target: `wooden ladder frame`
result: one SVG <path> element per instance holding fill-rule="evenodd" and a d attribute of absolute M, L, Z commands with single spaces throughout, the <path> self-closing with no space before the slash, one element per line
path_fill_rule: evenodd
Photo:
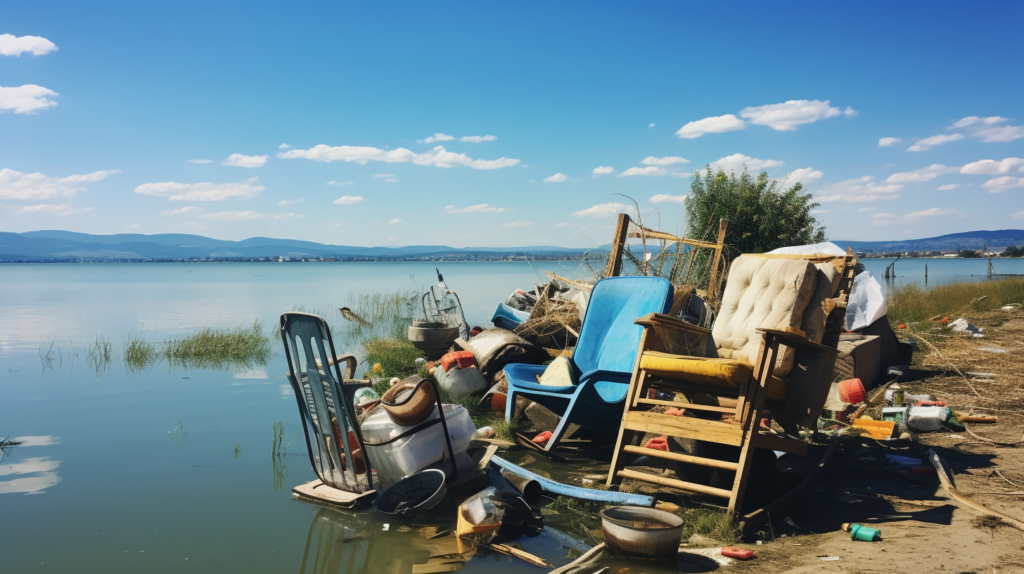
<path fill-rule="evenodd" d="M 765 339 L 751 378 L 740 385 L 734 406 L 730 406 L 731 400 L 719 398 L 719 406 L 659 400 L 647 398 L 647 391 L 653 386 L 683 391 L 706 392 L 716 395 L 730 394 L 728 389 L 698 385 L 653 376 L 640 368 L 641 358 L 657 344 L 657 336 L 651 336 L 652 327 L 707 334 L 706 330 L 665 315 L 651 314 L 638 320 L 645 328 L 626 399 L 625 408 L 607 481 L 609 487 L 619 484 L 624 477 L 726 499 L 729 512 L 739 513 L 745 491 L 755 448 L 760 447 L 806 455 L 807 443 L 760 427 L 761 418 L 766 410 L 767 386 L 772 378 L 781 346 L 808 347 L 816 351 L 835 353 L 835 349 L 814 343 L 795 333 L 768 329 L 759 329 Z M 733 471 L 735 475 L 731 490 L 625 469 L 625 457 L 627 453 Z M 741 447 L 738 462 L 733 462 L 647 448 L 631 444 L 646 433 L 654 433 Z M 653 406 L 672 406 L 692 410 L 734 415 L 731 422 L 660 414 L 647 412 Z"/>

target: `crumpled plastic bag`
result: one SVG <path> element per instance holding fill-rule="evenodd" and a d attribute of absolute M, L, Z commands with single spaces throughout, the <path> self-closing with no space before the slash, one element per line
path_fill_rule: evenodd
<path fill-rule="evenodd" d="M 867 327 L 887 314 L 887 304 L 880 285 L 869 271 L 864 271 L 855 277 L 851 289 L 846 314 L 846 330 L 855 331 Z"/>

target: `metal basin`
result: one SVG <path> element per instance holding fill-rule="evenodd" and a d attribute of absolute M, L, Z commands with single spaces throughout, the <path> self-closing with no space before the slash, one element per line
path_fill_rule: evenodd
<path fill-rule="evenodd" d="M 677 555 L 681 539 L 683 519 L 676 515 L 665 511 L 648 508 L 623 506 L 607 508 L 600 512 L 605 540 L 612 550 L 629 557 L 659 560 L 674 559 Z"/>

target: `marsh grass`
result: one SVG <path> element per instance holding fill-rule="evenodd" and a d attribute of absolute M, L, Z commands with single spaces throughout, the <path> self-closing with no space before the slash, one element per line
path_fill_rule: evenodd
<path fill-rule="evenodd" d="M 906 324 L 910 329 L 927 330 L 930 326 L 927 321 L 934 317 L 948 317 L 953 320 L 966 313 L 991 311 L 1008 304 L 1024 302 L 1024 278 L 1007 278 L 988 281 L 955 283 L 927 288 L 914 284 L 903 285 L 890 289 L 887 296 L 888 317 L 895 331 L 900 324 Z"/>
<path fill-rule="evenodd" d="M 125 340 L 123 348 L 123 359 L 127 368 L 133 372 L 138 372 L 144 370 L 158 360 L 160 355 L 159 351 L 156 345 L 143 339 L 141 336 L 134 335 Z"/>
<path fill-rule="evenodd" d="M 113 339 L 108 338 L 101 334 L 96 334 L 88 345 L 86 350 L 87 356 L 87 363 L 90 368 L 99 377 L 106 373 L 109 369 L 110 364 L 113 358 Z"/>
<path fill-rule="evenodd" d="M 417 296 L 414 292 L 379 293 L 351 296 L 346 307 L 348 313 L 342 313 L 343 323 L 342 331 L 349 342 L 365 342 L 377 339 L 395 339 L 404 340 L 407 334 L 408 327 L 412 325 L 413 307 Z"/>
<path fill-rule="evenodd" d="M 739 539 L 739 531 L 731 516 L 726 510 L 706 507 L 683 508 L 682 516 L 684 520 L 682 540 L 687 540 L 691 535 L 698 534 L 729 545 L 735 544 Z"/>
<path fill-rule="evenodd" d="M 188 338 L 166 341 L 161 353 L 172 366 L 225 368 L 231 366 L 264 366 L 271 355 L 271 342 L 264 331 L 261 323 L 257 321 L 249 327 L 240 326 L 233 329 L 218 329 L 204 328 Z"/>
<path fill-rule="evenodd" d="M 516 433 L 525 426 L 519 418 L 507 419 L 502 416 L 495 416 L 493 420 L 489 423 L 495 431 L 495 437 L 512 443 L 516 443 Z"/>
<path fill-rule="evenodd" d="M 417 373 L 419 369 L 415 362 L 416 359 L 422 357 L 423 353 L 406 340 L 396 338 L 370 339 L 363 344 L 366 351 L 364 378 L 375 380 L 374 390 L 381 395 L 389 388 L 389 380 L 394 377 L 403 378 Z M 381 365 L 379 372 L 374 368 L 377 364 Z"/>

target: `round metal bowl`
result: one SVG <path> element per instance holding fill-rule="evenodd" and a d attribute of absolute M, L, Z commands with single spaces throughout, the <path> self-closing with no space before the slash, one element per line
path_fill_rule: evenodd
<path fill-rule="evenodd" d="M 683 518 L 669 512 L 648 508 L 622 506 L 607 508 L 600 512 L 605 540 L 612 550 L 629 557 L 660 560 L 676 558 L 681 540 Z"/>

